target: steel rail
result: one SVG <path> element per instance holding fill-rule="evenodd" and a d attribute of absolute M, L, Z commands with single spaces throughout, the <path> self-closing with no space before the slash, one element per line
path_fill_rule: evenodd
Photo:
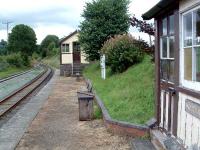
<path fill-rule="evenodd" d="M 37 66 L 33 68 L 26 71 L 21 72 L 13 74 L 9 76 L 4 78 L 0 78 L 0 83 L 1 83 L 14 78 L 28 73 L 32 71 L 38 67 L 41 65 Z"/>
<path fill-rule="evenodd" d="M 0 101 L 0 117 L 1 117 L 6 113 L 11 110 L 18 104 L 27 97 L 34 91 L 42 85 L 43 83 L 48 81 L 52 77 L 54 72 L 52 68 L 46 67 L 45 70 L 36 77 L 29 82 L 27 84 L 15 91 L 13 93 L 6 97 L 1 100 Z"/>

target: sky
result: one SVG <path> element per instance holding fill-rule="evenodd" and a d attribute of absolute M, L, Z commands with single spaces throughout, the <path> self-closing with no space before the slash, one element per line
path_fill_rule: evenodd
<path fill-rule="evenodd" d="M 34 30 L 36 34 L 37 38 L 38 45 L 44 39 L 46 35 L 52 34 L 56 35 L 60 38 L 66 36 L 70 33 L 77 29 L 80 23 L 83 19 L 81 16 L 86 2 L 90 2 L 92 0 L 16 0 L 0 0 L 0 39 L 7 39 L 6 25 L 2 23 L 5 23 L 6 21 L 13 22 L 9 26 L 9 33 L 15 25 L 20 24 L 25 24 L 31 26 Z M 131 0 L 129 7 L 129 14 L 133 15 L 133 13 L 137 17 L 141 19 L 141 15 L 147 11 L 156 4 L 160 0 Z M 131 34 L 137 38 L 140 36 L 144 40 L 148 41 L 148 36 L 144 33 L 139 33 L 136 28 L 131 27 L 129 31 Z"/>

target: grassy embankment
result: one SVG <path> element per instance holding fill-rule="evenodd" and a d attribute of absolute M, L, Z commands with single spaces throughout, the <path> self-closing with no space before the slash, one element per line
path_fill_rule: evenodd
<path fill-rule="evenodd" d="M 96 91 L 100 97 L 103 101 L 108 111 L 112 118 L 122 121 L 126 121 L 132 123 L 143 124 L 151 118 L 154 114 L 154 64 L 152 64 L 149 56 L 145 56 L 145 57 L 142 63 L 133 66 L 123 73 L 114 75 L 111 75 L 109 67 L 107 70 L 107 76 L 106 80 L 102 80 L 100 76 L 100 67 L 98 62 L 90 65 L 89 67 L 84 70 L 84 76 L 91 80 Z"/>
<path fill-rule="evenodd" d="M 4 70 L 0 71 L 0 78 L 3 78 L 11 75 L 14 74 L 24 71 L 29 70 L 27 69 L 31 69 L 28 67 L 24 67 L 20 68 L 14 67 L 9 67 Z"/>
<path fill-rule="evenodd" d="M 42 62 L 54 68 L 59 69 L 60 67 L 60 56 L 58 55 L 54 55 L 56 56 L 47 57 L 42 60 Z"/>
<path fill-rule="evenodd" d="M 0 78 L 3 78 L 11 75 L 17 73 L 30 69 L 32 67 L 23 67 L 19 68 L 15 67 L 9 67 L 1 71 L 0 72 Z M 42 60 L 42 62 L 46 64 L 55 68 L 59 68 L 60 66 L 60 62 L 59 55 L 54 56 L 48 57 Z M 34 62 L 33 63 L 34 65 Z"/>

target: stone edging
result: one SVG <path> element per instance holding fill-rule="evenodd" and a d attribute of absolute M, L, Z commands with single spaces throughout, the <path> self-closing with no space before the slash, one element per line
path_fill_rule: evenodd
<path fill-rule="evenodd" d="M 134 137 L 141 137 L 149 135 L 150 128 L 148 126 L 144 125 L 139 125 L 126 122 L 122 121 L 119 121 L 115 119 L 112 119 L 107 110 L 103 102 L 93 89 L 92 91 L 93 95 L 94 93 L 95 99 L 102 112 L 103 116 L 104 123 L 109 131 L 122 135 L 126 135 Z M 92 84 L 90 80 L 86 80 L 86 83 L 92 85 Z"/>

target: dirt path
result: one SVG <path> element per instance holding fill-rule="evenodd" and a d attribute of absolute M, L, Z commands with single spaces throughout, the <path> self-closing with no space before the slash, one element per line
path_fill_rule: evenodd
<path fill-rule="evenodd" d="M 38 114 L 21 140 L 16 149 L 19 150 L 41 150 L 45 149 L 52 150 L 125 150 L 130 149 L 129 142 L 127 138 L 114 135 L 106 131 L 106 129 L 103 124 L 102 120 L 96 120 L 88 122 L 82 122 L 78 121 L 78 105 L 76 91 L 82 89 L 86 88 L 84 82 L 76 82 L 74 78 L 66 78 L 58 76 L 56 80 L 55 86 L 52 93 L 43 107 Z"/>

